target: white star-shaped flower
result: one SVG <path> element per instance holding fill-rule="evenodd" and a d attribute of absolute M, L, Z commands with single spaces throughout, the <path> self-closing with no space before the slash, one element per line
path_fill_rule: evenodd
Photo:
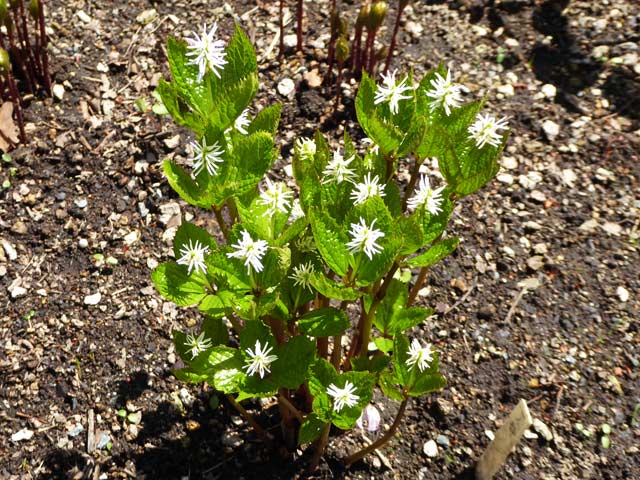
<path fill-rule="evenodd" d="M 407 207 L 412 211 L 421 206 L 425 205 L 426 210 L 433 215 L 439 214 L 442 210 L 441 206 L 443 201 L 442 192 L 445 187 L 444 185 L 434 190 L 430 186 L 429 178 L 425 175 L 421 175 L 418 186 L 414 192 L 414 195 L 407 201 Z"/>
<path fill-rule="evenodd" d="M 238 241 L 239 242 L 231 247 L 235 249 L 235 252 L 227 253 L 227 257 L 240 259 L 244 261 L 244 265 L 248 267 L 248 271 L 250 274 L 252 268 L 258 272 L 261 272 L 264 268 L 261 260 L 268 248 L 268 243 L 263 240 L 258 240 L 254 241 L 246 230 L 242 230 L 242 239 Z"/>
<path fill-rule="evenodd" d="M 189 348 L 191 355 L 192 359 L 196 358 L 200 354 L 213 346 L 209 338 L 204 338 L 204 332 L 201 332 L 197 339 L 192 333 L 188 333 L 184 345 Z"/>
<path fill-rule="evenodd" d="M 220 72 L 228 62 L 225 59 L 226 53 L 224 50 L 224 42 L 216 37 L 218 25 L 215 22 L 208 32 L 205 24 L 202 29 L 202 33 L 200 36 L 195 32 L 191 32 L 192 38 L 186 38 L 187 46 L 187 51 L 186 56 L 190 57 L 188 64 L 197 65 L 199 70 L 197 81 L 201 82 L 208 68 L 220 79 Z"/>
<path fill-rule="evenodd" d="M 428 368 L 430 363 L 433 359 L 433 354 L 434 352 L 431 344 L 428 344 L 423 348 L 419 340 L 413 339 L 408 352 L 409 357 L 406 361 L 407 366 L 412 367 L 417 366 L 421 372 Z"/>
<path fill-rule="evenodd" d="M 300 200 L 298 199 L 294 199 L 292 205 L 290 214 L 292 222 L 293 221 L 295 221 L 305 216 L 305 214 L 301 206 Z"/>
<path fill-rule="evenodd" d="M 212 145 L 207 145 L 205 136 L 203 136 L 200 142 L 190 142 L 193 149 L 194 156 L 192 160 L 192 165 L 194 169 L 194 174 L 198 176 L 205 167 L 209 175 L 217 175 L 218 163 L 222 163 L 224 161 L 222 157 L 224 151 L 217 142 Z"/>
<path fill-rule="evenodd" d="M 316 152 L 316 145 L 314 140 L 305 137 L 301 137 L 296 140 L 295 144 L 295 148 L 300 156 L 302 160 L 309 160 L 313 158 Z"/>
<path fill-rule="evenodd" d="M 364 137 L 361 141 L 367 148 L 369 153 L 376 155 L 377 155 L 379 151 L 379 147 L 373 140 L 368 137 Z"/>
<path fill-rule="evenodd" d="M 376 221 L 376 218 L 372 221 L 370 226 L 367 226 L 364 219 L 360 216 L 359 223 L 351 223 L 349 232 L 353 239 L 346 245 L 351 253 L 355 253 L 363 251 L 371 261 L 374 254 L 381 253 L 384 249 L 375 242 L 386 235 L 381 231 L 373 228 Z"/>
<path fill-rule="evenodd" d="M 195 243 L 190 239 L 188 245 L 183 245 L 180 251 L 181 256 L 177 261 L 178 264 L 183 265 L 187 265 L 188 269 L 189 276 L 194 269 L 196 273 L 201 273 L 205 274 L 207 271 L 207 267 L 204 258 L 209 252 L 209 246 L 202 246 L 197 239 Z"/>
<path fill-rule="evenodd" d="M 260 194 L 260 201 L 259 203 L 268 207 L 263 216 L 272 216 L 279 212 L 286 214 L 291 206 L 290 201 L 294 194 L 287 188 L 285 184 L 281 182 L 273 183 L 266 177 L 267 189 Z"/>
<path fill-rule="evenodd" d="M 406 91 L 413 90 L 414 86 L 406 85 L 408 78 L 406 75 L 398 84 L 395 78 L 396 70 L 395 70 L 387 75 L 382 74 L 383 84 L 377 86 L 374 99 L 374 104 L 379 104 L 385 102 L 389 103 L 391 114 L 397 114 L 400 100 L 413 98 L 412 96 L 402 95 Z"/>
<path fill-rule="evenodd" d="M 360 397 L 354 393 L 357 390 L 352 382 L 346 380 L 344 388 L 339 388 L 332 382 L 327 389 L 327 394 L 334 398 L 334 411 L 338 412 L 342 410 L 345 406 L 352 407 L 357 404 Z"/>
<path fill-rule="evenodd" d="M 379 184 L 379 177 L 376 175 L 372 180 L 370 172 L 365 177 L 363 183 L 354 183 L 354 189 L 350 195 L 351 199 L 354 200 L 354 205 L 358 205 L 365 202 L 369 198 L 377 196 L 382 197 L 386 195 L 384 191 L 383 186 Z"/>
<path fill-rule="evenodd" d="M 345 181 L 351 181 L 355 175 L 354 170 L 348 168 L 355 158 L 354 154 L 346 160 L 338 151 L 334 151 L 333 158 L 327 165 L 323 173 L 324 177 L 322 184 L 330 183 L 334 181 L 339 184 Z"/>
<path fill-rule="evenodd" d="M 279 358 L 275 355 L 268 355 L 273 350 L 266 341 L 263 348 L 258 340 L 256 340 L 254 351 L 248 347 L 245 351 L 250 358 L 246 359 L 243 367 L 247 372 L 248 375 L 253 375 L 257 372 L 260 378 L 264 378 L 266 372 L 270 373 L 270 365 Z"/>
<path fill-rule="evenodd" d="M 508 125 L 506 117 L 503 117 L 498 120 L 496 120 L 495 116 L 488 114 L 478 114 L 475 121 L 468 129 L 469 133 L 470 133 L 469 138 L 475 140 L 477 148 L 483 148 L 486 143 L 494 147 L 499 147 L 502 140 L 502 135 L 497 132 L 500 130 L 508 130 Z"/>
<path fill-rule="evenodd" d="M 249 108 L 245 108 L 242 112 L 237 118 L 234 122 L 234 126 L 237 131 L 246 136 L 248 133 L 245 127 L 249 126 L 251 122 L 248 117 L 249 112 Z"/>
<path fill-rule="evenodd" d="M 447 69 L 447 74 L 444 78 L 438 73 L 435 74 L 436 78 L 431 80 L 431 85 L 435 88 L 425 91 L 425 95 L 433 99 L 429 103 L 430 110 L 433 111 L 440 107 L 443 107 L 447 116 L 449 116 L 452 108 L 459 108 L 463 100 L 461 95 L 462 91 L 467 89 L 464 86 L 451 82 L 451 74 L 449 69 Z"/>
<path fill-rule="evenodd" d="M 294 281 L 294 285 L 311 290 L 311 277 L 315 271 L 313 264 L 310 261 L 305 264 L 301 264 L 298 266 L 293 268 L 293 273 L 288 277 Z"/>

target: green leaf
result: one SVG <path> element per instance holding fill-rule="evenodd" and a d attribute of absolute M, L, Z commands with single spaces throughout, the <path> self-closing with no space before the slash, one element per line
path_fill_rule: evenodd
<path fill-rule="evenodd" d="M 216 284 L 218 288 L 245 292 L 251 290 L 251 284 L 247 269 L 240 260 L 228 258 L 225 251 L 217 251 L 206 257 L 206 263 L 209 274 L 214 277 Z"/>
<path fill-rule="evenodd" d="M 215 388 L 225 393 L 233 393 L 238 392 L 245 375 L 242 370 L 243 362 L 243 358 L 238 349 L 222 346 L 218 346 L 213 348 L 209 355 L 208 362 L 209 368 L 214 371 L 213 375 L 208 378 Z"/>
<path fill-rule="evenodd" d="M 297 238 L 307 228 L 308 224 L 308 220 L 306 216 L 297 219 L 284 230 L 274 243 L 274 246 L 279 247 L 285 246 Z"/>
<path fill-rule="evenodd" d="M 398 401 L 402 401 L 404 400 L 402 392 L 396 386 L 398 382 L 392 373 L 388 371 L 384 371 L 380 376 L 378 380 L 378 384 L 382 390 L 383 394 L 392 399 Z"/>
<path fill-rule="evenodd" d="M 436 215 L 429 214 L 424 205 L 421 208 L 417 209 L 411 217 L 422 227 L 422 243 L 421 247 L 425 246 L 432 242 L 444 232 L 454 207 L 453 203 L 446 198 L 441 205 L 442 211 Z M 447 195 L 445 188 L 445 196 Z"/>
<path fill-rule="evenodd" d="M 406 265 L 413 267 L 428 267 L 433 265 L 447 256 L 455 250 L 459 243 L 459 239 L 456 237 L 451 237 L 440 241 L 431 246 L 427 251 L 405 262 Z"/>
<path fill-rule="evenodd" d="M 211 109 L 211 94 L 206 82 L 198 82 L 199 66 L 189 63 L 189 59 L 186 55 L 187 51 L 187 43 L 169 36 L 167 43 L 167 53 L 172 76 L 175 86 L 180 97 L 187 101 L 191 109 L 197 111 L 202 117 L 206 117 L 206 113 Z"/>
<path fill-rule="evenodd" d="M 312 442 L 318 438 L 319 438 L 326 424 L 326 423 L 319 419 L 317 415 L 312 413 L 313 414 L 308 415 L 303 423 L 300 428 L 298 436 L 298 444 L 301 445 Z"/>
<path fill-rule="evenodd" d="M 332 270 L 340 276 L 344 276 L 348 268 L 350 255 L 346 246 L 348 239 L 343 230 L 337 225 L 335 221 L 324 212 L 316 208 L 309 211 L 309 217 L 316 245 L 321 255 Z"/>
<path fill-rule="evenodd" d="M 412 216 L 407 217 L 403 216 L 399 216 L 395 226 L 396 226 L 396 230 L 402 241 L 402 243 L 399 254 L 404 255 L 409 255 L 414 253 L 425 245 L 422 225 L 417 222 L 416 217 Z"/>
<path fill-rule="evenodd" d="M 315 357 L 315 343 L 303 336 L 297 336 L 292 338 L 286 343 L 278 346 L 276 352 L 278 359 L 272 365 L 271 379 L 280 387 L 291 389 L 296 389 L 307 379 L 309 368 Z"/>
<path fill-rule="evenodd" d="M 311 284 L 317 291 L 326 297 L 339 300 L 354 301 L 361 297 L 363 293 L 353 288 L 339 284 L 329 279 L 324 273 L 317 272 L 311 276 Z"/>
<path fill-rule="evenodd" d="M 187 275 L 186 269 L 174 262 L 168 262 L 160 265 L 152 272 L 151 277 L 159 293 L 164 297 L 180 306 L 188 306 L 195 305 L 207 295 L 204 285 L 195 280 L 195 277 L 191 277 Z"/>
<path fill-rule="evenodd" d="M 258 89 L 258 78 L 256 72 L 251 72 L 245 77 L 230 85 L 225 85 L 224 91 L 217 96 L 215 106 L 207 115 L 210 124 L 220 131 L 224 131 L 233 125 L 235 121 L 249 104 L 255 95 Z"/>
<path fill-rule="evenodd" d="M 205 333 L 205 338 L 208 338 L 214 346 L 228 343 L 228 330 L 221 317 L 214 317 L 206 315 L 203 324 L 203 329 Z"/>
<path fill-rule="evenodd" d="M 376 86 L 374 82 L 367 74 L 363 72 L 355 103 L 358 122 L 368 137 L 372 139 L 379 147 L 381 152 L 387 157 L 391 156 L 399 147 L 403 139 L 404 135 L 399 129 L 389 122 L 384 120 L 378 113 L 378 109 L 374 102 Z"/>
<path fill-rule="evenodd" d="M 163 164 L 163 169 L 169 183 L 174 190 L 183 200 L 192 205 L 204 208 L 208 208 L 211 206 L 207 202 L 202 191 L 200 189 L 195 181 L 180 167 L 170 160 L 165 160 Z"/>
<path fill-rule="evenodd" d="M 242 381 L 240 388 L 243 399 L 255 397 L 260 398 L 270 397 L 276 394 L 278 389 L 276 384 L 268 377 L 262 378 L 258 375 L 245 375 Z"/>
<path fill-rule="evenodd" d="M 381 337 L 377 337 L 372 340 L 378 349 L 379 350 L 385 353 L 387 353 L 393 350 L 393 340 L 388 338 Z"/>
<path fill-rule="evenodd" d="M 391 360 L 391 357 L 384 355 L 376 355 L 370 358 L 368 357 L 352 357 L 350 360 L 352 367 L 354 371 L 368 371 L 372 373 L 377 373 L 383 371 L 389 364 Z"/>
<path fill-rule="evenodd" d="M 265 341 L 270 347 L 274 347 L 276 343 L 275 339 L 271 333 L 270 329 L 260 320 L 246 321 L 244 327 L 240 333 L 240 347 L 244 353 L 248 348 L 255 352 L 255 347 L 256 341 L 259 341 L 262 347 L 264 348 Z"/>
<path fill-rule="evenodd" d="M 393 335 L 406 331 L 424 322 L 429 316 L 433 315 L 433 310 L 420 307 L 410 307 L 412 308 L 403 309 L 397 312 L 393 315 L 388 327 L 389 333 Z"/>
<path fill-rule="evenodd" d="M 321 358 L 316 360 L 311 369 L 311 374 L 308 381 L 310 391 L 314 398 L 313 403 L 313 411 L 322 421 L 326 422 L 331 421 L 332 413 L 331 401 L 326 391 L 329 385 L 337 381 L 338 375 L 334 367 L 324 359 Z"/>
<path fill-rule="evenodd" d="M 194 113 L 180 97 L 173 83 L 169 83 L 162 79 L 160 79 L 157 90 L 163 106 L 172 117 L 175 122 L 180 125 L 188 128 L 194 131 L 197 135 L 201 135 L 204 131 L 204 126 L 198 115 Z M 153 108 L 154 112 L 158 113 L 156 107 L 157 103 Z"/>
<path fill-rule="evenodd" d="M 379 305 L 375 312 L 374 321 L 374 326 L 384 334 L 391 333 L 390 326 L 395 316 L 402 312 L 406 307 L 408 299 L 408 288 L 406 284 L 394 278 L 390 283 L 385 296 Z"/>
<path fill-rule="evenodd" d="M 303 315 L 298 321 L 298 325 L 301 331 L 306 334 L 315 337 L 324 337 L 340 335 L 349 327 L 349 320 L 345 312 L 334 308 L 328 307 L 314 310 Z"/>
<path fill-rule="evenodd" d="M 411 385 L 408 392 L 410 396 L 419 396 L 428 393 L 432 393 L 446 387 L 446 380 L 439 372 L 439 358 L 437 353 L 433 353 L 433 359 L 426 370 L 421 371 L 415 365 L 411 370 L 412 379 L 411 380 Z"/>
<path fill-rule="evenodd" d="M 173 375 L 180 381 L 188 383 L 199 384 L 208 380 L 208 376 L 206 373 L 202 373 L 194 371 L 191 367 L 187 367 L 185 368 L 172 370 Z"/>
<path fill-rule="evenodd" d="M 281 115 L 282 105 L 281 103 L 277 103 L 261 110 L 256 116 L 246 130 L 249 134 L 261 131 L 265 131 L 269 133 L 273 136 L 276 134 Z"/>
<path fill-rule="evenodd" d="M 394 339 L 393 359 L 395 376 L 397 383 L 404 387 L 410 386 L 411 376 L 411 372 L 409 366 L 407 365 L 409 346 L 409 342 L 406 336 L 402 334 L 397 334 Z"/>

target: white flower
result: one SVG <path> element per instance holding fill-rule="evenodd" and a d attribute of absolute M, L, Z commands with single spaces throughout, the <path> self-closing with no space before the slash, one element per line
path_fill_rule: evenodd
<path fill-rule="evenodd" d="M 290 200 L 294 194 L 289 190 L 283 182 L 273 183 L 266 177 L 267 189 L 260 194 L 261 199 L 259 203 L 268 207 L 263 216 L 273 216 L 278 212 L 287 213 L 289 208 L 291 207 Z"/>
<path fill-rule="evenodd" d="M 294 199 L 292 205 L 291 211 L 290 214 L 292 221 L 295 221 L 305 216 L 305 214 L 301 206 L 300 200 L 298 199 Z"/>
<path fill-rule="evenodd" d="M 463 100 L 461 94 L 462 91 L 467 89 L 463 86 L 452 82 L 450 70 L 448 68 L 445 79 L 438 73 L 435 74 L 436 78 L 431 80 L 431 84 L 434 88 L 431 90 L 425 90 L 425 95 L 434 99 L 429 102 L 430 110 L 433 111 L 440 107 L 443 107 L 447 116 L 449 116 L 452 108 L 459 108 Z"/>
<path fill-rule="evenodd" d="M 238 243 L 232 246 L 236 251 L 227 254 L 227 257 L 232 258 L 236 258 L 244 260 L 244 265 L 248 267 L 248 271 L 250 274 L 252 268 L 258 272 L 263 271 L 263 265 L 261 260 L 268 248 L 268 243 L 263 240 L 254 241 L 246 230 L 243 230 L 242 235 L 242 239 L 238 241 Z"/>
<path fill-rule="evenodd" d="M 178 264 L 188 266 L 188 273 L 190 276 L 192 269 L 197 273 L 201 273 L 205 274 L 207 271 L 207 267 L 203 258 L 209 253 L 209 246 L 203 246 L 196 239 L 195 244 L 190 239 L 188 245 L 183 245 L 180 251 L 181 256 L 177 261 Z"/>
<path fill-rule="evenodd" d="M 316 145 L 314 140 L 304 137 L 302 137 L 297 139 L 295 143 L 295 147 L 299 154 L 302 160 L 309 160 L 313 158 L 316 152 Z"/>
<path fill-rule="evenodd" d="M 205 167 L 209 175 L 217 175 L 218 163 L 222 163 L 224 161 L 222 157 L 224 150 L 220 148 L 218 141 L 212 145 L 207 145 L 205 136 L 202 136 L 201 143 L 195 142 L 190 142 L 194 152 L 194 157 L 192 163 L 196 177 Z"/>
<path fill-rule="evenodd" d="M 376 175 L 372 180 L 369 172 L 365 178 L 363 183 L 356 183 L 353 190 L 350 195 L 351 199 L 354 200 L 354 206 L 365 202 L 369 198 L 377 196 L 382 197 L 386 195 L 383 189 L 383 186 L 379 184 L 379 177 Z"/>
<path fill-rule="evenodd" d="M 417 339 L 413 339 L 408 352 L 409 357 L 406 361 L 406 364 L 410 367 L 417 365 L 421 372 L 428 368 L 429 364 L 433 359 L 432 355 L 434 352 L 431 344 L 427 344 L 424 348 Z"/>
<path fill-rule="evenodd" d="M 199 70 L 197 81 L 201 82 L 208 68 L 220 79 L 220 71 L 224 70 L 224 65 L 228 63 L 225 59 L 226 53 L 224 50 L 224 43 L 221 39 L 216 39 L 217 28 L 219 28 L 215 22 L 207 33 L 206 23 L 203 27 L 201 37 L 195 32 L 191 32 L 192 38 L 185 38 L 188 45 L 186 56 L 190 58 L 188 64 L 197 65 Z"/>
<path fill-rule="evenodd" d="M 303 263 L 298 266 L 293 268 L 293 273 L 288 277 L 294 281 L 294 285 L 311 290 L 311 285 L 310 281 L 313 274 L 315 270 L 313 265 L 310 261 L 305 264 Z"/>
<path fill-rule="evenodd" d="M 360 216 L 359 223 L 352 223 L 350 232 L 349 232 L 353 239 L 346 245 L 351 253 L 355 253 L 363 251 L 371 261 L 373 255 L 382 252 L 384 249 L 375 242 L 379 239 L 386 235 L 381 231 L 373 228 L 376 221 L 376 219 L 373 220 L 370 226 L 367 226 L 364 219 Z"/>
<path fill-rule="evenodd" d="M 263 348 L 260 344 L 260 340 L 256 340 L 255 349 L 247 348 L 245 351 L 250 358 L 245 360 L 246 365 L 243 366 L 248 375 L 253 375 L 257 372 L 260 378 L 264 378 L 266 372 L 270 372 L 269 366 L 278 358 L 276 355 L 269 355 L 272 349 L 266 341 Z"/>
<path fill-rule="evenodd" d="M 396 84 L 396 70 L 387 75 L 382 74 L 383 80 L 383 85 L 378 85 L 375 93 L 374 102 L 376 105 L 384 102 L 388 102 L 390 106 L 390 110 L 392 114 L 398 114 L 398 105 L 400 100 L 413 98 L 412 96 L 402 95 L 404 91 L 413 90 L 414 86 L 406 85 L 408 79 L 406 75 L 399 84 Z"/>
<path fill-rule="evenodd" d="M 251 121 L 248 118 L 249 108 L 245 108 L 242 112 L 234 122 L 234 126 L 237 131 L 246 136 L 248 133 L 245 127 L 250 125 Z"/>
<path fill-rule="evenodd" d="M 295 244 L 299 251 L 305 253 L 311 253 L 316 251 L 316 248 L 314 240 L 312 236 L 305 236 L 295 241 Z"/>
<path fill-rule="evenodd" d="M 348 168 L 351 162 L 355 159 L 354 155 L 347 159 L 342 158 L 344 157 L 336 150 L 333 155 L 333 160 L 328 163 L 322 174 L 326 176 L 322 183 L 329 183 L 333 181 L 339 184 L 345 181 L 351 181 L 355 174 L 353 170 Z"/>
<path fill-rule="evenodd" d="M 441 194 L 445 186 L 439 188 L 434 190 L 430 187 L 430 183 L 428 177 L 425 175 L 421 175 L 418 186 L 415 191 L 413 196 L 407 201 L 407 207 L 412 211 L 421 206 L 425 205 L 426 210 L 433 215 L 435 215 L 442 211 L 441 205 L 443 201 L 442 195 Z"/>
<path fill-rule="evenodd" d="M 212 347 L 210 339 L 204 337 L 204 331 L 196 338 L 192 333 L 188 333 L 184 345 L 189 348 L 191 355 L 192 359 L 196 358 L 201 352 L 203 352 Z"/>
<path fill-rule="evenodd" d="M 345 405 L 349 407 L 356 405 L 360 397 L 353 393 L 357 390 L 354 385 L 349 381 L 346 381 L 344 388 L 338 388 L 333 382 L 327 389 L 327 394 L 334 398 L 334 411 L 338 412 L 343 409 Z"/>
<path fill-rule="evenodd" d="M 368 149 L 368 153 L 370 153 L 374 155 L 377 155 L 379 151 L 379 147 L 373 140 L 368 137 L 364 137 L 361 141 Z"/>
<path fill-rule="evenodd" d="M 508 129 L 506 116 L 498 120 L 492 115 L 477 114 L 476 121 L 468 128 L 469 134 L 470 132 L 469 139 L 475 140 L 477 148 L 483 148 L 486 143 L 494 147 L 499 147 L 502 140 L 502 135 L 497 132 L 500 130 L 506 130 Z"/>

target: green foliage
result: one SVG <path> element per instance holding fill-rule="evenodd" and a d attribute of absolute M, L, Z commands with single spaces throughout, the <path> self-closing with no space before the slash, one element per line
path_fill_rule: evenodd
<path fill-rule="evenodd" d="M 279 155 L 275 140 L 282 109 L 280 104 L 269 106 L 244 121 L 258 88 L 257 60 L 250 42 L 237 25 L 225 51 L 226 64 L 216 74 L 208 70 L 203 74 L 190 58 L 187 43 L 170 37 L 167 48 L 172 81 L 160 81 L 157 91 L 161 104 L 176 123 L 191 130 L 197 143 L 216 149 L 215 169 L 199 168 L 197 176 L 192 167 L 167 159 L 162 166 L 170 186 L 188 204 L 214 212 L 222 230 L 214 238 L 201 221 L 184 222 L 176 232 L 172 251 L 177 260 L 160 264 L 150 276 L 162 296 L 180 306 L 198 306 L 193 311 L 203 317 L 200 334 L 173 331 L 174 345 L 185 367 L 173 371 L 177 379 L 192 383 L 206 382 L 225 394 L 237 394 L 237 400 L 283 395 L 301 410 L 298 440 L 301 445 L 316 440 L 330 423 L 344 431 L 353 427 L 377 385 L 385 396 L 397 401 L 441 390 L 447 383 L 439 371 L 439 356 L 428 347 L 410 345 L 407 336 L 434 313 L 428 308 L 412 305 L 410 291 L 421 286 L 409 283 L 418 269 L 427 269 L 453 253 L 460 239 L 444 234 L 458 199 L 481 188 L 495 176 L 507 135 L 478 148 L 469 130 L 483 106 L 483 101 L 453 107 L 448 114 L 425 95 L 435 80 L 447 74 L 443 66 L 427 73 L 414 88 L 413 72 L 404 78 L 403 97 L 393 107 L 374 80 L 364 72 L 355 102 L 358 123 L 372 142 L 365 153 L 345 130 L 342 147 L 335 152 L 320 131 L 312 139 L 298 139 L 293 147 L 292 172 L 298 188 L 260 184 Z M 446 185 L 436 193 L 417 180 L 421 165 L 429 157 L 436 157 Z M 409 163 L 410 186 L 396 180 L 397 167 Z M 352 351 L 333 342 L 350 336 Z M 300 210 L 292 208 L 297 191 Z M 414 193 L 418 184 L 418 200 L 409 201 Z"/>

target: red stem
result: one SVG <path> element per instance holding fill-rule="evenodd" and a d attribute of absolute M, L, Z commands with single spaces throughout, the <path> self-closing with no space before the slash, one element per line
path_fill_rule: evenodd
<path fill-rule="evenodd" d="M 390 66 L 391 60 L 396 44 L 396 39 L 400 24 L 401 16 L 407 3 L 400 1 L 399 3 L 399 7 L 394 27 L 388 52 L 384 69 L 384 74 L 386 75 Z"/>

